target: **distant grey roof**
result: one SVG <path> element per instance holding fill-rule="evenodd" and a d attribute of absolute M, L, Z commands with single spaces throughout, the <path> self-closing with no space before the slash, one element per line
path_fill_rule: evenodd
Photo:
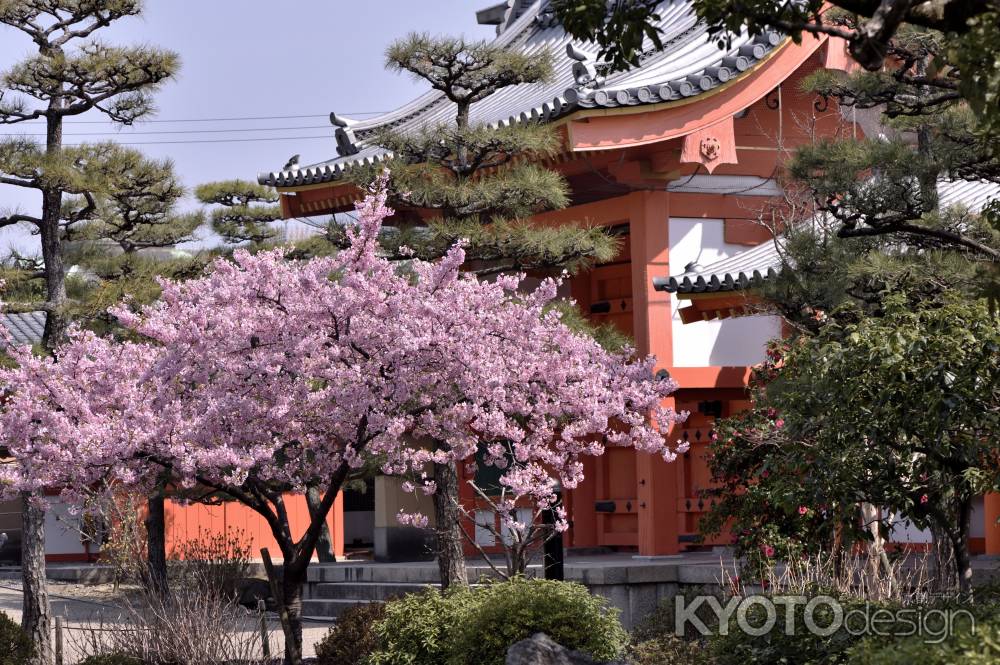
<path fill-rule="evenodd" d="M 776 275 L 783 264 L 780 249 L 783 238 L 779 237 L 705 266 L 691 266 L 684 274 L 663 278 L 653 278 L 655 290 L 675 293 L 698 293 L 739 290 L 758 285 L 765 279 Z M 963 205 L 972 213 L 979 213 L 987 203 L 1000 197 L 1000 184 L 986 181 L 942 181 L 937 184 L 941 208 Z"/>
<path fill-rule="evenodd" d="M 552 53 L 555 73 L 551 81 L 520 85 L 502 90 L 473 106 L 470 121 L 495 126 L 532 121 L 549 122 L 579 109 L 639 106 L 689 98 L 708 91 L 750 70 L 784 39 L 776 32 L 753 36 L 745 32 L 732 37 L 731 49 L 720 50 L 695 12 L 690 0 L 664 0 L 657 6 L 663 49 L 658 51 L 648 39 L 638 67 L 608 75 L 595 57 L 595 45 L 573 40 L 563 30 L 545 0 L 508 0 L 500 33 L 493 43 L 529 54 Z M 258 174 L 259 183 L 275 186 L 295 186 L 336 181 L 346 170 L 359 163 L 373 164 L 389 157 L 386 151 L 369 143 L 378 129 L 388 127 L 404 132 L 453 121 L 455 106 L 438 91 L 430 91 L 395 111 L 358 122 L 332 114 L 338 157 L 314 165 Z M 493 7 L 481 12 L 483 19 L 496 20 L 501 7 Z"/>
<path fill-rule="evenodd" d="M 15 345 L 36 344 L 41 342 L 44 330 L 47 313 L 39 311 L 11 314 L 3 314 L 0 320 L 9 333 Z"/>

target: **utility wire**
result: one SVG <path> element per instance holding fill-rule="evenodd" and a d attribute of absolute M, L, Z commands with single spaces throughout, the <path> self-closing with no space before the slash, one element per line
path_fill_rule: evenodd
<path fill-rule="evenodd" d="M 289 141 L 323 139 L 330 140 L 334 138 L 330 135 L 323 135 L 321 136 L 300 136 L 278 137 L 239 138 L 229 139 L 200 139 L 178 140 L 127 142 L 115 142 L 116 145 L 131 146 L 168 145 L 195 144 L 230 143 L 264 142 L 283 141 Z M 77 143 L 64 143 L 62 147 L 77 147 L 87 144 Z"/>
<path fill-rule="evenodd" d="M 82 132 L 66 133 L 63 137 L 84 136 L 103 136 L 107 135 L 116 136 L 183 134 L 228 133 L 240 133 L 270 131 L 285 131 L 313 129 L 331 129 L 331 125 L 283 127 L 248 128 L 195 130 L 191 129 L 181 130 L 165 130 L 143 131 L 114 130 L 102 132 Z M 42 137 L 47 135 L 44 133 L 9 133 L 1 135 L 8 137 L 27 136 Z"/>
<path fill-rule="evenodd" d="M 323 118 L 328 118 L 330 114 L 325 114 L 290 115 L 262 116 L 225 117 L 207 118 L 163 119 L 138 120 L 141 123 L 168 123 L 201 122 L 246 121 L 288 119 Z M 114 122 L 109 119 L 102 120 L 66 120 L 64 124 L 108 124 Z M 362 111 L 360 112 L 346 112 L 338 115 L 348 116 L 357 115 L 378 115 L 386 111 Z M 45 122 L 44 118 L 23 122 Z"/>

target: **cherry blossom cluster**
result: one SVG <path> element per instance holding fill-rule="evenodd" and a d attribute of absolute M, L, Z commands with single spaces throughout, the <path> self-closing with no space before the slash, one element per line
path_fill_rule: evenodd
<path fill-rule="evenodd" d="M 13 351 L 16 367 L 0 370 L 8 394 L 0 417 L 0 441 L 14 461 L 0 466 L 0 494 L 58 488 L 73 497 L 102 480 L 142 487 L 168 469 L 175 485 L 236 488 L 253 500 L 255 492 L 299 490 L 310 484 L 324 485 L 373 460 L 388 474 L 408 476 L 425 492 L 435 491 L 427 470 L 432 462 L 474 463 L 477 450 L 485 449 L 485 462 L 504 469 L 502 480 L 513 498 L 551 504 L 557 484 L 572 489 L 583 480 L 582 456 L 602 455 L 607 445 L 627 446 L 671 460 L 677 455 L 664 436 L 680 416 L 664 403 L 677 384 L 654 375 L 654 358 L 633 359 L 628 351 L 613 354 L 561 322 L 558 310 L 545 308 L 556 296 L 558 281 L 549 279 L 527 292 L 519 275 L 484 282 L 461 272 L 465 252 L 457 245 L 439 262 L 391 262 L 379 256 L 378 233 L 389 215 L 384 177 L 358 206 L 358 222 L 349 229 L 350 247 L 332 257 L 295 261 L 282 248 L 253 254 L 243 251 L 215 262 L 203 277 L 183 282 L 164 281 L 160 301 L 137 309 L 124 302 L 112 312 L 140 341 L 115 341 L 77 330 L 52 358 L 39 358 L 23 348 Z"/>

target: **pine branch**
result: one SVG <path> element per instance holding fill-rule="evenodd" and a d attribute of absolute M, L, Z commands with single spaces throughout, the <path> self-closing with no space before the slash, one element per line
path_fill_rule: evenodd
<path fill-rule="evenodd" d="M 281 207 L 273 204 L 279 202 L 279 195 L 273 188 L 241 180 L 230 180 L 199 185 L 195 191 L 196 197 L 205 205 L 221 206 L 211 210 L 212 228 L 228 243 L 240 243 L 247 242 L 257 245 L 268 242 L 279 236 L 278 231 L 270 227 L 271 222 L 282 219 Z"/>
<path fill-rule="evenodd" d="M 39 218 L 29 215 L 17 213 L 5 216 L 0 216 L 0 227 L 5 227 L 15 225 L 19 223 L 28 223 L 36 225 L 42 224 Z"/>
<path fill-rule="evenodd" d="M 966 235 L 958 232 L 921 226 L 900 221 L 883 225 L 859 227 L 852 225 L 844 225 L 838 231 L 838 235 L 843 238 L 852 238 L 882 236 L 893 234 L 899 234 L 921 238 L 928 238 L 942 241 L 943 245 L 960 247 L 993 261 L 1000 261 L 1000 250 L 989 246 Z"/>

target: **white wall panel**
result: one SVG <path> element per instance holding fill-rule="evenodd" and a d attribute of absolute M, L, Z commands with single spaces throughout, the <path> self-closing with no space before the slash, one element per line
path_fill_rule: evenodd
<path fill-rule="evenodd" d="M 775 316 L 753 316 L 682 324 L 678 311 L 681 303 L 674 294 L 671 300 L 674 367 L 745 366 L 762 362 L 767 341 L 780 335 L 780 319 Z M 669 255 L 671 274 L 678 275 L 684 272 L 684 267 L 692 261 L 704 266 L 748 249 L 745 245 L 730 244 L 724 241 L 724 219 L 671 218 L 669 222 L 670 246 Z"/>

